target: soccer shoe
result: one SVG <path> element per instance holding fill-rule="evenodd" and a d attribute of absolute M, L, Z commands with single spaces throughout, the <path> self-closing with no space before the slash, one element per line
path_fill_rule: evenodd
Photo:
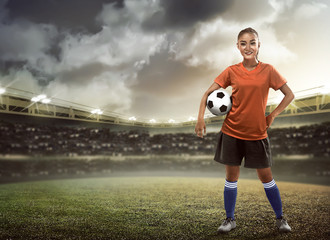
<path fill-rule="evenodd" d="M 291 228 L 288 224 L 286 220 L 282 217 L 281 218 L 276 220 L 276 224 L 279 229 L 280 232 L 291 232 Z"/>
<path fill-rule="evenodd" d="M 233 229 L 236 228 L 236 224 L 235 220 L 234 220 L 231 218 L 226 218 L 219 228 L 218 227 L 218 232 L 228 232 Z"/>

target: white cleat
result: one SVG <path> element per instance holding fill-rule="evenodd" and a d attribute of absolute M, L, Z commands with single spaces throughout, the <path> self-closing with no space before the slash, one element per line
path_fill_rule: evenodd
<path fill-rule="evenodd" d="M 276 224 L 279 229 L 280 232 L 291 232 L 291 228 L 288 224 L 286 220 L 282 217 L 281 218 L 276 220 Z"/>
<path fill-rule="evenodd" d="M 235 220 L 234 220 L 231 218 L 226 218 L 219 228 L 218 227 L 218 232 L 219 232 L 223 233 L 228 232 L 235 228 L 236 228 L 236 224 Z"/>

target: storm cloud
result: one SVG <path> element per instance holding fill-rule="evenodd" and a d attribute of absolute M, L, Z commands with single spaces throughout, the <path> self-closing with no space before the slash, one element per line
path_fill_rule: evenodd
<path fill-rule="evenodd" d="M 202 1 L 198 0 L 160 0 L 160 9 L 154 13 L 142 24 L 148 29 L 155 30 L 163 30 L 169 28 L 184 28 L 191 27 L 198 22 L 202 21 L 206 21 L 214 17 L 218 16 L 222 13 L 226 11 L 233 1 L 227 0 L 218 1 L 210 0 L 206 0 Z"/>
<path fill-rule="evenodd" d="M 76 32 L 87 31 L 91 33 L 95 33 L 101 30 L 102 26 L 98 24 L 95 20 L 96 17 L 101 10 L 104 4 L 112 3 L 115 8 L 123 8 L 123 0 L 57 0 L 56 1 L 50 0 L 33 0 L 29 1 L 21 0 L 11 0 L 6 2 L 6 9 L 8 9 L 8 21 L 14 21 L 18 19 L 25 20 L 36 23 L 51 24 L 56 26 L 61 29 L 68 29 Z"/>
<path fill-rule="evenodd" d="M 325 0 L 308 1 L 252 0 L 227 0 L 223 1 L 207 0 L 95 0 L 91 1 L 87 0 L 34 0 L 28 1 L 20 0 L 0 1 L 0 85 L 4 87 L 12 87 L 36 94 L 44 93 L 52 97 L 100 108 L 106 112 L 116 112 L 128 117 L 134 115 L 138 118 L 154 118 L 160 121 L 172 118 L 184 119 L 197 114 L 200 99 L 203 93 L 212 83 L 214 78 L 229 65 L 242 61 L 236 46 L 237 34 L 242 28 L 253 27 L 259 32 L 261 44 L 259 57 L 261 61 L 273 64 L 288 80 L 291 88 L 296 91 L 326 84 L 330 73 L 325 52 L 330 52 L 328 41 L 330 34 L 327 24 L 330 20 L 329 2 Z"/>

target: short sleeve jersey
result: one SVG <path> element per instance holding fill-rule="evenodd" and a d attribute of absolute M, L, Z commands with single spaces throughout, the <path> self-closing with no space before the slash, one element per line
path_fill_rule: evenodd
<path fill-rule="evenodd" d="M 228 135 L 245 140 L 259 140 L 267 137 L 265 112 L 267 103 L 269 88 L 277 90 L 287 82 L 272 65 L 260 62 L 259 62 L 255 69 L 249 71 L 240 63 L 231 66 L 225 69 L 214 81 L 219 84 L 222 88 L 227 88 L 228 86 L 232 86 L 232 108 L 227 115 L 222 126 L 222 132 Z"/>

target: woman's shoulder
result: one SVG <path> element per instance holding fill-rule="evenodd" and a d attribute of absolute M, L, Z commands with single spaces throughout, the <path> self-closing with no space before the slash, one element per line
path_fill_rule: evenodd
<path fill-rule="evenodd" d="M 240 67 L 241 63 L 241 62 L 234 64 L 229 66 L 229 68 L 235 68 Z"/>
<path fill-rule="evenodd" d="M 269 64 L 270 63 L 259 62 L 263 68 L 267 68 L 272 69 L 274 68 L 273 65 Z"/>
<path fill-rule="evenodd" d="M 240 68 L 241 63 L 237 63 L 232 65 L 231 65 L 227 67 L 228 70 L 232 70 Z"/>

